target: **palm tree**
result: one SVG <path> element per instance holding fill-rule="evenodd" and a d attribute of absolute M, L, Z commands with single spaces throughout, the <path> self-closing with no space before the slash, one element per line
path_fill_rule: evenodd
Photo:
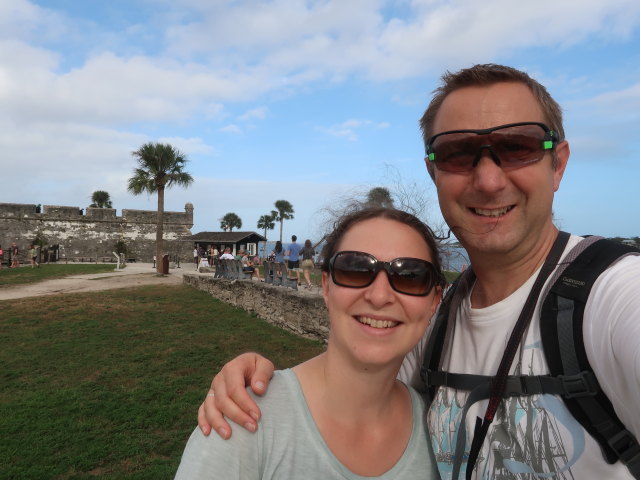
<path fill-rule="evenodd" d="M 187 187 L 193 183 L 193 177 L 183 169 L 188 160 L 185 155 L 169 144 L 148 142 L 131 154 L 137 159 L 138 167 L 134 170 L 134 174 L 128 181 L 128 190 L 135 195 L 145 192 L 150 193 L 157 193 L 158 197 L 157 225 L 156 236 L 156 267 L 158 273 L 162 273 L 163 243 L 164 197 L 165 189 L 175 185 Z"/>
<path fill-rule="evenodd" d="M 220 220 L 220 228 L 225 231 L 231 231 L 235 228 L 239 228 L 238 229 L 242 227 L 242 221 L 238 215 L 232 212 L 229 212 L 223 216 Z"/>
<path fill-rule="evenodd" d="M 94 191 L 91 197 L 92 203 L 89 207 L 96 208 L 112 208 L 112 204 L 109 193 L 101 190 L 96 190 L 98 191 Z"/>
<path fill-rule="evenodd" d="M 277 211 L 272 211 L 271 214 L 263 215 L 260 217 L 257 223 L 257 229 L 263 229 L 264 231 L 265 241 L 267 236 L 267 230 L 273 230 L 275 226 L 275 219 L 277 215 Z"/>
<path fill-rule="evenodd" d="M 294 218 L 293 214 L 295 213 L 293 207 L 289 201 L 283 200 L 277 200 L 274 205 L 277 211 L 276 216 L 274 220 L 280 222 L 280 240 L 282 243 L 283 224 L 284 220 L 290 219 Z"/>
<path fill-rule="evenodd" d="M 391 196 L 389 189 L 382 187 L 375 187 L 368 191 L 367 197 L 366 204 L 373 207 L 381 207 L 394 208 L 394 202 Z"/>

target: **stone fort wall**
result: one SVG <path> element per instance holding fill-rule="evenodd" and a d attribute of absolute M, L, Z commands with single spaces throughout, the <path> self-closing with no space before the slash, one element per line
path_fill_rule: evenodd
<path fill-rule="evenodd" d="M 213 297 L 226 303 L 243 309 L 279 327 L 304 337 L 318 340 L 326 343 L 329 335 L 329 326 L 328 313 L 322 296 L 318 293 L 311 293 L 306 290 L 293 290 L 285 287 L 272 285 L 260 282 L 245 280 L 232 280 L 187 273 L 183 273 L 183 284 L 206 292 Z M 212 318 L 212 321 L 224 321 L 224 318 Z"/>
<path fill-rule="evenodd" d="M 157 220 L 157 211 L 123 209 L 120 216 L 116 216 L 116 209 L 86 207 L 85 212 L 74 206 L 45 205 L 39 213 L 36 205 L 26 204 L 0 203 L 0 244 L 5 252 L 14 241 L 21 251 L 21 260 L 24 260 L 26 251 L 38 235 L 43 236 L 49 246 L 59 245 L 59 261 L 68 261 L 80 258 L 102 259 L 108 257 L 113 258 L 116 242 L 123 240 L 127 248 L 127 258 L 131 258 L 144 262 L 152 262 L 155 251 L 155 240 Z M 164 251 L 172 256 L 179 256 L 181 261 L 191 261 L 193 245 L 189 239 L 193 222 L 193 206 L 187 202 L 184 212 L 164 212 Z"/>

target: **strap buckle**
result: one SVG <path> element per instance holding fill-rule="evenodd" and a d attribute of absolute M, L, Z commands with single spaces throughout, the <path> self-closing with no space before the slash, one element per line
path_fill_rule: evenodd
<path fill-rule="evenodd" d="M 640 462 L 640 446 L 631 432 L 625 429 L 608 439 L 608 443 L 618 456 L 621 462 L 626 465 Z"/>
<path fill-rule="evenodd" d="M 594 396 L 599 392 L 600 388 L 593 372 L 587 371 L 583 371 L 574 375 L 558 375 L 558 376 L 562 389 L 561 395 L 566 398 L 577 398 L 590 396 Z"/>

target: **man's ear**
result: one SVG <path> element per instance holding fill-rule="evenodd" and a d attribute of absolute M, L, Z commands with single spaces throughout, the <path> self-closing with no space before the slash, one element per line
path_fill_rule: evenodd
<path fill-rule="evenodd" d="M 433 162 L 429 161 L 429 159 L 430 158 L 426 157 L 424 159 L 427 169 L 428 172 L 432 180 L 435 182 L 435 177 L 434 168 Z"/>
<path fill-rule="evenodd" d="M 558 190 L 566 168 L 569 159 L 570 153 L 569 143 L 565 140 L 557 145 L 555 152 L 556 154 L 556 161 L 554 175 L 554 191 Z"/>

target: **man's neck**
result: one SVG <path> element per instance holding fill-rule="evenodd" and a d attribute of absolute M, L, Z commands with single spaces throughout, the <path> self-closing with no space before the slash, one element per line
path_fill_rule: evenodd
<path fill-rule="evenodd" d="M 480 253 L 469 252 L 472 267 L 476 276 L 476 282 L 471 295 L 471 307 L 476 308 L 485 308 L 501 301 L 509 296 L 519 288 L 541 267 L 550 251 L 556 238 L 558 230 L 554 228 L 538 242 L 534 248 L 527 249 L 524 253 L 513 252 L 513 254 L 488 255 Z"/>

